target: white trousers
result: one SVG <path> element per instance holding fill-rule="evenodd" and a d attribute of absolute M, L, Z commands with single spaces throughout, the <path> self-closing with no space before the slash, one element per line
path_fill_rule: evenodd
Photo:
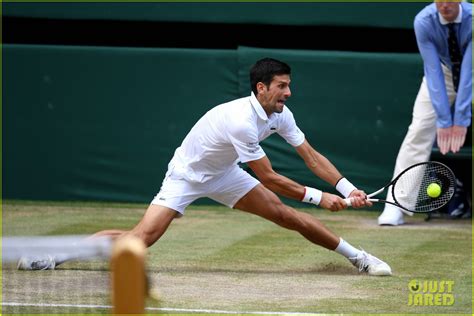
<path fill-rule="evenodd" d="M 432 105 L 425 77 L 424 77 L 415 101 L 412 116 L 412 121 L 400 148 L 396 161 L 394 172 L 392 179 L 405 169 L 414 164 L 427 161 L 429 160 L 431 152 L 436 136 L 437 129 L 436 124 L 436 113 Z M 442 65 L 445 81 L 446 88 L 448 95 L 450 106 L 454 103 L 456 95 L 453 84 L 451 70 Z M 394 201 L 389 189 L 387 196 L 387 201 Z"/>

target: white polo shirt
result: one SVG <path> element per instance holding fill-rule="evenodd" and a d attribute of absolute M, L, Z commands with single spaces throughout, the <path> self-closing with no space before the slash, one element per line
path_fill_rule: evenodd
<path fill-rule="evenodd" d="M 169 169 L 178 174 L 189 181 L 203 183 L 217 175 L 224 173 L 239 162 L 245 162 L 257 160 L 266 155 L 259 143 L 273 133 L 277 133 L 281 136 L 291 145 L 296 147 L 302 144 L 305 138 L 304 134 L 297 126 L 291 111 L 285 106 L 282 113 L 273 113 L 269 118 L 252 92 L 251 96 L 238 99 L 217 106 L 207 112 L 194 126 L 177 149 L 169 165 Z"/>

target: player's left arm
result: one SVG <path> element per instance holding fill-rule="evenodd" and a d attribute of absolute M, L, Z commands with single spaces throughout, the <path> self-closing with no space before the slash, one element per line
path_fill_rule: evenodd
<path fill-rule="evenodd" d="M 317 176 L 333 186 L 345 197 L 358 197 L 361 199 L 354 199 L 355 207 L 372 206 L 371 202 L 366 200 L 366 195 L 364 191 L 358 189 L 345 178 L 341 174 L 333 164 L 328 159 L 313 148 L 305 138 L 303 143 L 295 148 L 297 152 L 304 161 L 307 167 Z"/>

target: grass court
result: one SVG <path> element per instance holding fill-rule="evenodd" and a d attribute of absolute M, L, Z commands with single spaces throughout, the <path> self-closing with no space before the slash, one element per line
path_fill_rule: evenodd
<path fill-rule="evenodd" d="M 407 224 L 399 227 L 380 227 L 375 223 L 379 212 L 347 210 L 335 213 L 315 208 L 301 209 L 314 215 L 344 239 L 389 263 L 393 271 L 393 277 L 373 277 L 361 274 L 342 256 L 311 244 L 297 233 L 283 229 L 254 215 L 218 206 L 192 206 L 188 208 L 184 217 L 174 221 L 161 240 L 149 248 L 147 260 L 148 277 L 151 287 L 160 299 L 147 301 L 148 314 L 177 313 L 347 313 L 378 314 L 382 313 L 411 314 L 429 313 L 446 314 L 472 314 L 472 231 L 471 220 L 452 220 L 436 219 L 425 223 L 423 214 L 407 218 Z M 3 313 L 62 313 L 97 314 L 110 313 L 108 263 L 96 260 L 91 262 L 74 261 L 63 264 L 53 271 L 18 271 L 4 264 L 3 277 Z M 3 201 L 3 236 L 90 234 L 99 230 L 112 228 L 127 229 L 138 223 L 147 205 L 108 203 Z M 440 290 L 440 282 L 453 282 L 452 291 Z M 443 306 L 443 295 L 453 294 L 454 302 Z M 409 302 L 412 294 L 421 294 L 421 300 L 415 305 Z M 409 289 L 410 282 L 416 281 L 421 287 L 417 293 Z"/>

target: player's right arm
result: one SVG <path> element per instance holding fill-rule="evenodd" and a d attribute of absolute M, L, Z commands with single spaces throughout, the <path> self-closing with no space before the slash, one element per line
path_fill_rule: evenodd
<path fill-rule="evenodd" d="M 274 171 L 267 156 L 261 158 L 256 160 L 246 162 L 249 167 L 250 167 L 262 184 L 270 190 L 276 193 L 289 198 L 302 201 L 305 196 L 307 188 L 300 184 Z M 346 208 L 347 206 L 343 199 L 338 196 L 326 192 L 322 192 L 320 199 L 316 204 L 326 209 L 333 211 L 337 211 Z"/>
<path fill-rule="evenodd" d="M 272 167 L 270 161 L 259 144 L 257 127 L 250 121 L 238 122 L 238 124 L 234 121 L 229 121 L 227 128 L 228 133 L 227 136 L 237 152 L 240 161 L 247 164 L 252 170 L 263 185 L 270 190 L 276 193 L 289 198 L 301 201 L 315 204 L 332 211 L 337 211 L 346 208 L 347 206 L 343 199 L 338 196 L 328 193 L 324 193 L 317 189 L 305 187 L 286 177 L 275 172 Z"/>

